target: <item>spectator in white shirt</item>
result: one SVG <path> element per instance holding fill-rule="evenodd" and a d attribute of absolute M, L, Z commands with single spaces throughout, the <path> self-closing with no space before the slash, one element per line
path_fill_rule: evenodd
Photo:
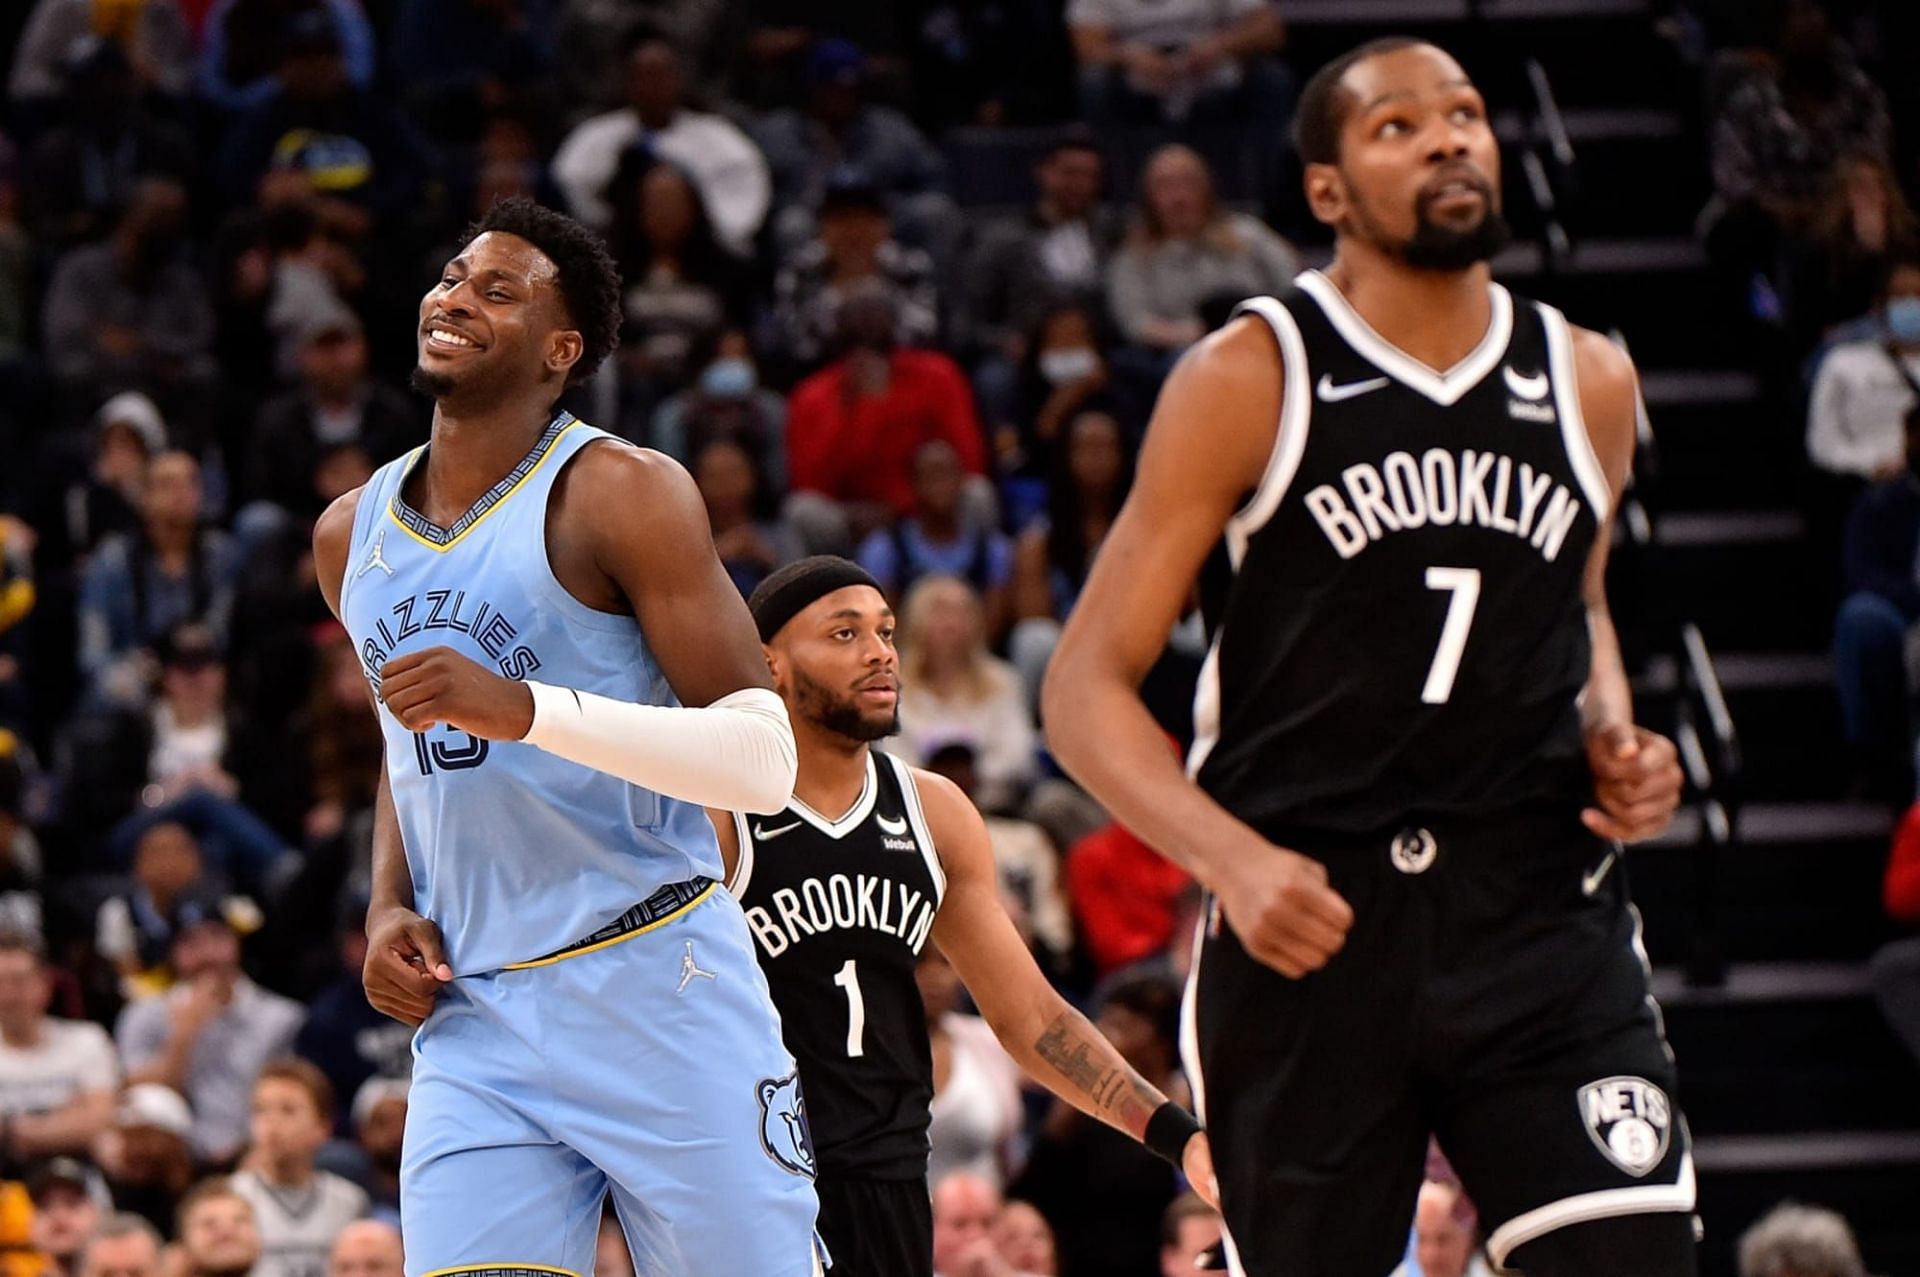
<path fill-rule="evenodd" d="M 1894 477 L 1907 465 L 1903 419 L 1920 398 L 1920 258 L 1897 261 L 1889 271 L 1881 305 L 1885 335 L 1838 345 L 1823 360 L 1813 385 L 1806 446 L 1814 465 L 1836 474 L 1868 479 Z"/>
<path fill-rule="evenodd" d="M 112 1042 L 98 1025 L 47 1016 L 53 987 L 38 939 L 16 933 L 0 935 L 0 1142 L 9 1163 L 57 1153 L 82 1152 L 111 1123 L 119 1069 Z"/>
<path fill-rule="evenodd" d="M 587 119 L 568 135 L 553 159 L 552 174 L 575 216 L 604 233 L 614 216 L 607 189 L 618 170 L 622 153 L 635 142 L 644 142 L 663 158 L 687 172 L 698 185 L 718 239 L 734 252 L 747 253 L 768 212 L 771 184 L 767 162 L 752 140 L 724 116 L 685 109 L 683 98 L 684 77 L 678 53 L 668 41 L 656 35 L 642 34 L 628 51 L 627 107 Z"/>

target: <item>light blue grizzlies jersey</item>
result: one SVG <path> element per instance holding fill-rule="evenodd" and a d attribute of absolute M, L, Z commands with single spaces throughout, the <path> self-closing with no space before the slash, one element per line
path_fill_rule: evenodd
<path fill-rule="evenodd" d="M 704 811 L 518 742 L 487 741 L 441 725 L 421 735 L 409 732 L 381 705 L 387 771 L 420 913 L 440 926 L 453 971 L 463 976 L 537 959 L 581 940 L 668 884 L 723 874 L 716 840 Z M 380 667 L 395 657 L 442 644 L 507 677 L 591 691 L 622 701 L 677 705 L 633 618 L 597 612 L 572 597 L 553 575 L 545 547 L 546 506 L 556 478 L 575 453 L 606 434 L 563 413 L 552 422 L 530 453 L 449 528 L 434 524 L 400 500 L 404 479 L 426 453 L 419 448 L 377 470 L 360 497 L 342 592 L 342 615 L 377 697 Z"/>

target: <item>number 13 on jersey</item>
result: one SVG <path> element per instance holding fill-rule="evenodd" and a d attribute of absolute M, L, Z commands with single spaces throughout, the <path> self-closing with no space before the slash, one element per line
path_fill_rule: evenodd
<path fill-rule="evenodd" d="M 1450 696 L 1472 624 L 1481 588 L 1481 572 L 1477 569 L 1429 567 L 1424 575 L 1427 589 L 1448 592 L 1451 596 L 1437 646 L 1422 693 L 1422 702 L 1434 705 L 1446 703 Z"/>

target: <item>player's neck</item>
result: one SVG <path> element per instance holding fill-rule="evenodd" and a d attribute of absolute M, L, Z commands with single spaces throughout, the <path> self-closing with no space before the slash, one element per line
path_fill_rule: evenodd
<path fill-rule="evenodd" d="M 415 483 L 419 485 L 409 498 L 416 509 L 433 521 L 445 524 L 457 519 L 516 466 L 528 454 L 552 420 L 553 407 L 524 403 L 490 407 L 469 413 L 442 403 L 436 406 L 426 463 Z"/>
<path fill-rule="evenodd" d="M 1457 273 L 1414 269 L 1371 248 L 1344 241 L 1325 273 L 1353 308 L 1381 337 L 1409 356 L 1439 373 L 1451 368 L 1479 346 L 1493 317 L 1489 290 L 1491 269 L 1483 263 Z"/>
<path fill-rule="evenodd" d="M 801 718 L 794 718 L 798 759 L 794 796 L 808 807 L 830 819 L 837 819 L 851 809 L 865 787 L 870 746 Z"/>

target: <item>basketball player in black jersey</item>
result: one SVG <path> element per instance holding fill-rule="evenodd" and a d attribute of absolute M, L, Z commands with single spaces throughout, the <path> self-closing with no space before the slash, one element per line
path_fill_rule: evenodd
<path fill-rule="evenodd" d="M 1394 39 L 1362 47 L 1326 68 L 1303 91 L 1297 123 L 1311 209 L 1338 233 L 1334 262 L 1275 299 L 1260 299 L 1185 356 L 1161 393 L 1131 497 L 1105 543 L 1049 673 L 1044 710 L 1055 754 L 1120 820 L 1202 881 L 1212 893 L 1185 1011 L 1183 1045 L 1213 1143 L 1234 1271 L 1259 1277 L 1384 1277 L 1401 1257 L 1431 1131 L 1482 1211 L 1493 1260 L 1534 1277 L 1676 1277 L 1693 1272 L 1693 1170 L 1618 847 L 1664 828 L 1680 797 L 1673 745 L 1635 724 L 1602 582 L 1614 497 L 1627 480 L 1634 435 L 1636 374 L 1615 346 L 1494 285 L 1486 261 L 1501 244 L 1497 147 L 1481 97 L 1454 59 L 1427 43 Z M 1196 743 L 1182 775 L 1135 690 L 1216 546 L 1229 570 L 1205 595 L 1214 639 L 1195 696 Z"/>
<path fill-rule="evenodd" d="M 850 561 L 820 555 L 769 576 L 749 602 L 794 727 L 800 765 L 793 800 L 777 817 L 711 812 L 734 891 L 746 913 L 804 1090 L 821 1204 L 818 1226 L 838 1277 L 931 1277 L 932 1225 L 926 1177 L 934 1065 L 914 968 L 929 938 L 949 959 L 1003 1045 L 1028 1073 L 1068 1102 L 1149 1145 L 1212 1194 L 1207 1143 L 1191 1116 L 1138 1075 L 1103 1036 L 1049 986 L 1001 906 L 987 830 L 971 802 L 951 782 L 870 748 L 897 729 L 898 672 L 893 643 L 894 618 L 873 578 Z"/>

